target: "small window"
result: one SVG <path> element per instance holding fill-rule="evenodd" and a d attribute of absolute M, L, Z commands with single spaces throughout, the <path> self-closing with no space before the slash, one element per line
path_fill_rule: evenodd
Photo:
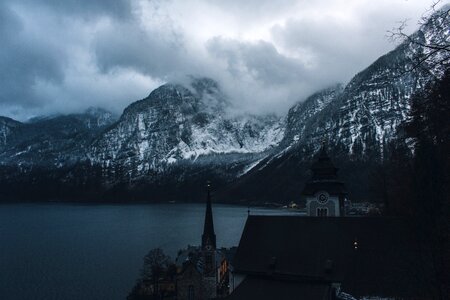
<path fill-rule="evenodd" d="M 328 216 L 328 208 L 317 208 L 317 216 L 319 217 L 323 217 Z"/>
<path fill-rule="evenodd" d="M 188 299 L 191 300 L 195 300 L 194 287 L 193 285 L 189 285 L 188 292 Z"/>

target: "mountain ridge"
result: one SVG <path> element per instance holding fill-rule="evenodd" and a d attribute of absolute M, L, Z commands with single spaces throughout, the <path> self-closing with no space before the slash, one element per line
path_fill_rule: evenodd
<path fill-rule="evenodd" d="M 82 198 L 83 190 L 103 199 L 117 199 L 178 200 L 193 201 L 205 180 L 214 180 L 218 186 L 218 198 L 228 202 L 261 202 L 270 199 L 280 202 L 292 201 L 292 195 L 299 195 L 308 174 L 308 167 L 315 153 L 323 142 L 327 143 L 331 155 L 342 167 L 343 179 L 348 182 L 352 197 L 361 199 L 368 191 L 370 168 L 384 161 L 390 143 L 403 143 L 398 132 L 409 118 L 411 97 L 430 82 L 439 79 L 441 66 L 426 61 L 423 69 L 414 64 L 426 51 L 422 45 L 405 41 L 393 50 L 382 56 L 352 78 L 347 85 L 338 84 L 317 92 L 292 106 L 284 118 L 273 115 L 229 114 L 231 103 L 216 81 L 209 78 L 190 77 L 188 83 L 167 83 L 154 90 L 146 97 L 127 106 L 119 118 L 104 110 L 92 108 L 83 113 L 37 119 L 23 123 L 0 117 L 0 167 L 7 171 L 0 173 L 0 183 L 8 190 L 9 186 L 19 186 L 28 181 L 39 194 L 40 188 L 33 179 L 42 175 L 44 182 L 56 181 L 61 190 L 78 189 Z M 440 21 L 436 20 L 423 26 L 410 37 L 424 43 L 431 43 L 435 37 L 434 28 Z M 14 192 L 8 192 L 9 197 L 14 197 Z M 52 191 L 45 191 L 46 198 Z"/>

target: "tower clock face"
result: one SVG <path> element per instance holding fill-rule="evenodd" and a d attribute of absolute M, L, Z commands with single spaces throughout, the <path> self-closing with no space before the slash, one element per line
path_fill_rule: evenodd
<path fill-rule="evenodd" d="M 327 202 L 329 197 L 328 194 L 329 193 L 323 192 L 319 192 L 316 197 L 317 197 L 317 201 L 322 204 L 326 203 Z"/>

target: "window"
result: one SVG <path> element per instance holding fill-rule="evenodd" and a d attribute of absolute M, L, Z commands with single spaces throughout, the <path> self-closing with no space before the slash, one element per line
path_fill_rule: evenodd
<path fill-rule="evenodd" d="M 328 208 L 317 208 L 317 216 L 320 217 L 328 216 Z"/>
<path fill-rule="evenodd" d="M 193 285 L 189 285 L 188 292 L 188 299 L 191 300 L 195 300 L 194 295 L 195 297 L 194 291 L 194 287 Z"/>

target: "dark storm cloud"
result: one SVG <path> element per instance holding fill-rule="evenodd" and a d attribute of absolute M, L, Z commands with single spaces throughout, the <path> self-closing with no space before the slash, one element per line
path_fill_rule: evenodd
<path fill-rule="evenodd" d="M 192 57 L 187 60 L 188 54 L 184 44 L 183 37 L 175 32 L 171 31 L 167 31 L 142 30 L 139 25 L 133 22 L 125 22 L 123 23 L 116 23 L 106 28 L 98 33 L 98 37 L 93 44 L 96 60 L 102 72 L 109 72 L 117 68 L 131 68 L 154 77 L 164 78 L 179 72 L 184 73 L 195 72 L 195 69 L 188 69 L 188 67 L 195 68 L 195 64 L 190 64 Z"/>
<path fill-rule="evenodd" d="M 381 55 L 395 46 L 384 39 L 385 32 L 401 19 L 419 16 L 428 5 L 420 1 L 386 0 L 377 1 L 345 0 L 310 1 L 300 0 L 257 0 L 244 1 L 192 0 L 188 1 L 176 0 L 2 0 L 0 4 L 0 114 L 22 119 L 38 114 L 63 113 L 82 110 L 89 106 L 96 105 L 118 112 L 131 102 L 146 96 L 154 88 L 167 81 L 178 80 L 187 74 L 212 77 L 218 81 L 238 109 L 254 112 L 284 112 L 295 102 L 304 98 L 316 90 L 339 81 L 346 81 Z"/>
<path fill-rule="evenodd" d="M 57 83 L 62 81 L 64 76 L 62 69 L 64 54 L 54 47 L 40 43 L 39 37 L 28 35 L 25 31 L 22 22 L 17 14 L 4 3 L 0 7 L 0 34 L 2 38 L 2 45 L 0 49 L 0 81 L 1 85 L 0 102 L 2 105 L 29 106 L 38 106 L 42 104 L 43 99 L 39 99 L 34 93 L 32 88 L 37 78 L 47 81 Z"/>
<path fill-rule="evenodd" d="M 110 16 L 121 19 L 131 18 L 132 14 L 132 6 L 130 1 L 126 0 L 90 0 L 86 1 L 74 0 L 15 0 L 13 5 L 21 5 L 31 7 L 35 10 L 45 11 L 49 11 L 52 13 L 72 16 L 86 18 L 94 18 L 100 15 Z"/>
<path fill-rule="evenodd" d="M 81 23 L 87 23 L 102 17 L 107 17 L 119 20 L 127 20 L 131 15 L 131 5 L 129 1 L 77 1 L 73 0 L 65 1 L 50 0 L 46 1 L 32 0 L 19 0 L 17 1 L 3 1 L 0 5 L 0 35 L 1 39 L 0 58 L 0 114 L 20 118 L 32 115 L 35 110 L 37 114 L 58 111 L 48 106 L 64 107 L 63 103 L 68 97 L 63 93 L 53 94 L 44 89 L 57 89 L 63 86 L 70 67 L 70 62 L 77 58 L 72 52 L 74 43 L 83 38 L 82 25 L 78 28 L 75 20 L 82 20 Z M 84 91 L 80 90 L 77 95 L 82 99 Z"/>

